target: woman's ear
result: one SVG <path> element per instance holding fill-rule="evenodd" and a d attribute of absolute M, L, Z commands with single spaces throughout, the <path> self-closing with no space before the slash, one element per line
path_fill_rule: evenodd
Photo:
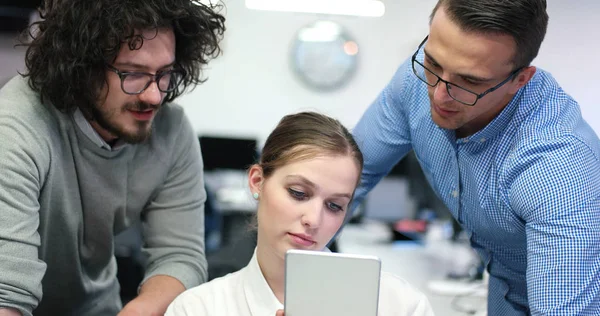
<path fill-rule="evenodd" d="M 253 164 L 255 165 L 251 166 L 248 172 L 248 176 L 249 186 L 250 190 L 253 195 L 262 193 L 261 192 L 262 187 L 264 180 L 263 171 L 261 166 L 257 164 Z"/>

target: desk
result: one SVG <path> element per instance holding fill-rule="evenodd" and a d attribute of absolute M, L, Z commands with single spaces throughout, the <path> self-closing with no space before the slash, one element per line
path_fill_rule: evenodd
<path fill-rule="evenodd" d="M 433 259 L 424 246 L 409 242 L 402 246 L 390 242 L 391 238 L 391 233 L 386 225 L 369 221 L 357 225 L 347 225 L 338 240 L 339 251 L 343 253 L 351 253 L 378 256 L 382 261 L 382 270 L 392 273 L 404 279 L 421 291 L 427 296 L 436 315 L 445 316 L 463 316 L 468 314 L 453 309 L 452 304 L 455 296 L 437 295 L 430 292 L 428 286 L 430 281 L 445 279 L 447 272 L 442 263 Z M 477 300 L 478 307 L 485 312 L 486 299 L 482 298 Z M 467 303 L 473 303 L 470 299 Z"/>

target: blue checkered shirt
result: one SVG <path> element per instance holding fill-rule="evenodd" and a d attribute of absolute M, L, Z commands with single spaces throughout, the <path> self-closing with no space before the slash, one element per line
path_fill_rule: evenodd
<path fill-rule="evenodd" d="M 577 102 L 564 92 L 550 74 L 539 69 L 530 82 L 519 91 L 501 113 L 483 129 L 468 137 L 457 139 L 454 132 L 440 128 L 431 120 L 427 86 L 412 73 L 411 61 L 407 59 L 352 131 L 366 159 L 362 182 L 356 194 L 357 204 L 398 161 L 413 149 L 430 184 L 468 234 L 472 245 L 481 257 L 490 273 L 488 303 L 488 315 L 600 315 L 600 142 L 596 134 L 582 118 Z M 423 55 L 420 51 L 418 59 L 422 60 Z"/>

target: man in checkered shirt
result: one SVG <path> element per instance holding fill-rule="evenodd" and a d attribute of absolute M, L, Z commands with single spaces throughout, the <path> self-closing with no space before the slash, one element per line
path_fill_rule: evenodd
<path fill-rule="evenodd" d="M 545 0 L 440 0 L 431 15 L 429 34 L 411 57 L 400 67 L 393 78 L 366 112 L 353 132 L 365 156 L 362 184 L 357 193 L 358 203 L 402 157 L 413 150 L 430 184 L 468 234 L 472 247 L 479 253 L 489 273 L 488 315 L 600 315 L 600 140 L 582 117 L 578 103 L 562 90 L 551 74 L 531 65 L 545 36 L 548 20 Z"/>

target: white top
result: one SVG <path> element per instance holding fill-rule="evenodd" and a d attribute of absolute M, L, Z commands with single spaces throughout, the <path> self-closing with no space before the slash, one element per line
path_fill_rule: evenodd
<path fill-rule="evenodd" d="M 183 316 L 208 315 L 231 316 L 275 316 L 277 310 L 283 309 L 283 305 L 279 302 L 266 281 L 260 269 L 255 252 L 249 264 L 241 270 L 216 279 L 186 291 L 176 298 L 168 308 L 165 316 Z M 382 272 L 380 286 L 378 316 L 405 316 L 409 315 L 420 316 L 434 315 L 428 300 L 423 294 L 402 279 L 390 273 Z"/>

